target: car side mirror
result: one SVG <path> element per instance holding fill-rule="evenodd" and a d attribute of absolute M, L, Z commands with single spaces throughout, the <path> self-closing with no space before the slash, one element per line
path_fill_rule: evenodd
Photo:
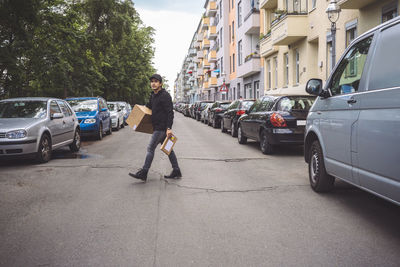
<path fill-rule="evenodd" d="M 51 116 L 52 121 L 54 119 L 60 119 L 64 117 L 63 113 L 53 113 Z"/>
<path fill-rule="evenodd" d="M 312 95 L 319 96 L 322 91 L 322 80 L 320 79 L 311 79 L 307 82 L 306 87 L 306 92 Z"/>
<path fill-rule="evenodd" d="M 118 109 L 118 112 L 121 112 L 122 110 L 123 109 Z"/>

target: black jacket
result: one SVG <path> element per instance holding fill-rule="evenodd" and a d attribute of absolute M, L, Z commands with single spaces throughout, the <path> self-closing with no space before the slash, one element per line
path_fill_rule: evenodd
<path fill-rule="evenodd" d="M 145 105 L 152 110 L 152 117 L 151 115 L 153 128 L 156 131 L 164 131 L 168 128 L 172 128 L 173 121 L 174 115 L 173 108 L 172 99 L 169 93 L 165 89 L 161 89 L 156 95 L 153 91 L 151 94 L 149 102 Z"/>

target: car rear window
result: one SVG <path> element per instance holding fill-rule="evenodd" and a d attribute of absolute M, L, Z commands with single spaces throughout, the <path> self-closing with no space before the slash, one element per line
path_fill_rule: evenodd
<path fill-rule="evenodd" d="M 0 103 L 0 118 L 35 118 L 39 119 L 41 118 L 45 118 L 47 114 L 47 101 L 5 101 Z"/>
<path fill-rule="evenodd" d="M 222 109 L 227 109 L 230 104 L 231 103 L 222 103 L 221 106 Z"/>
<path fill-rule="evenodd" d="M 310 97 L 304 96 L 306 97 L 296 96 L 292 96 L 288 97 L 285 97 L 281 99 L 278 103 L 277 108 L 277 110 L 284 111 L 308 111 L 311 107 L 314 102 L 315 98 L 314 97 Z"/>
<path fill-rule="evenodd" d="M 242 104 L 242 109 L 248 110 L 254 103 L 256 101 L 243 101 Z"/>

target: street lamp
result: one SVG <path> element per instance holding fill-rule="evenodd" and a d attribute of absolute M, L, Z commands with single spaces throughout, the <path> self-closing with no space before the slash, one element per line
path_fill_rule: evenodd
<path fill-rule="evenodd" d="M 341 9 L 336 0 L 331 0 L 326 10 L 326 12 L 328 15 L 328 19 L 330 20 L 331 24 L 332 45 L 332 66 L 335 66 L 336 60 L 336 23 L 338 20 L 340 15 Z"/>

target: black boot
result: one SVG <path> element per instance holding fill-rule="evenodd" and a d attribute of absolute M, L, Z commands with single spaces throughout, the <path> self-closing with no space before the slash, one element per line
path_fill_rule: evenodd
<path fill-rule="evenodd" d="M 148 171 L 143 169 L 141 169 L 135 173 L 129 173 L 130 176 L 134 178 L 139 179 L 143 181 L 146 181 L 147 179 L 147 175 Z"/>
<path fill-rule="evenodd" d="M 164 178 L 169 179 L 178 179 L 182 177 L 182 175 L 180 169 L 175 170 L 174 168 L 170 175 L 166 176 L 168 175 L 165 175 Z"/>

